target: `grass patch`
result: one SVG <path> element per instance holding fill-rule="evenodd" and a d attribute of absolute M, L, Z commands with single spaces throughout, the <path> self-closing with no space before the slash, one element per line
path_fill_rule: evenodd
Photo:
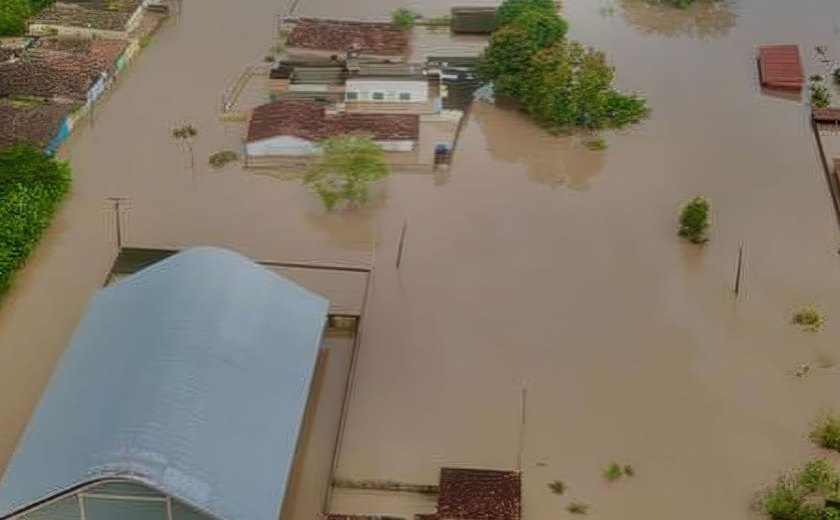
<path fill-rule="evenodd" d="M 811 104 L 813 108 L 826 108 L 830 106 L 832 101 L 831 94 L 828 88 L 824 85 L 820 83 L 812 82 L 810 86 Z"/>
<path fill-rule="evenodd" d="M 594 151 L 602 151 L 607 149 L 608 145 L 606 141 L 603 137 L 597 137 L 584 141 L 584 145 L 587 150 Z"/>
<path fill-rule="evenodd" d="M 239 155 L 236 151 L 230 150 L 223 150 L 217 152 L 213 154 L 209 157 L 209 163 L 212 167 L 217 169 L 222 168 L 231 162 L 237 161 L 239 159 Z"/>
<path fill-rule="evenodd" d="M 827 412 L 817 419 L 810 433 L 811 440 L 823 448 L 840 451 L 840 415 L 834 412 Z"/>
<path fill-rule="evenodd" d="M 71 171 L 68 164 L 45 156 L 42 150 L 28 145 L 17 145 L 0 150 L 0 298 L 4 295 L 11 286 L 15 274 L 25 263 L 37 244 L 71 186 Z"/>
<path fill-rule="evenodd" d="M 794 313 L 791 318 L 791 323 L 798 326 L 805 331 L 812 332 L 819 332 L 825 324 L 826 318 L 816 306 L 808 306 L 803 306 Z"/>
<path fill-rule="evenodd" d="M 836 69 L 835 69 L 833 73 L 833 76 L 835 83 L 840 84 L 840 67 Z"/>
<path fill-rule="evenodd" d="M 559 480 L 554 481 L 549 483 L 548 486 L 553 493 L 558 495 L 562 495 L 565 491 L 566 488 L 565 483 Z"/>
<path fill-rule="evenodd" d="M 428 18 L 422 19 L 419 23 L 425 26 L 433 26 L 442 27 L 451 25 L 452 20 L 450 15 L 446 14 Z"/>
<path fill-rule="evenodd" d="M 145 48 L 149 46 L 152 42 L 152 36 L 149 34 L 144 34 L 138 39 L 138 43 L 141 48 Z"/>
<path fill-rule="evenodd" d="M 590 505 L 584 502 L 577 501 L 569 504 L 565 509 L 570 513 L 576 515 L 586 515 L 589 511 Z"/>

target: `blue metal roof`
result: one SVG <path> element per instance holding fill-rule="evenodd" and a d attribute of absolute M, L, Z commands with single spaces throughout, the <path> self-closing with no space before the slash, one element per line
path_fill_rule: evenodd
<path fill-rule="evenodd" d="M 276 520 L 283 502 L 328 311 L 328 301 L 234 253 L 213 248 L 196 248 L 177 254 L 98 294 L 92 301 L 39 404 L 0 483 L 0 516 L 4 516 L 90 481 L 110 477 L 134 479 L 217 518 L 229 520 Z"/>

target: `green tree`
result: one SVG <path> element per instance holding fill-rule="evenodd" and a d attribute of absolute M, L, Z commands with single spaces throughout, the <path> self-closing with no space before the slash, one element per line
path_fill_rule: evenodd
<path fill-rule="evenodd" d="M 2 0 L 0 3 L 0 36 L 14 36 L 23 34 L 26 30 L 27 19 L 31 13 L 29 0 Z"/>
<path fill-rule="evenodd" d="M 486 81 L 492 81 L 496 95 L 515 99 L 535 121 L 555 131 L 565 131 L 577 128 L 592 130 L 607 128 L 622 128 L 640 121 L 649 114 L 645 100 L 635 94 L 620 92 L 613 87 L 615 76 L 614 69 L 608 64 L 605 54 L 564 38 L 568 28 L 566 21 L 556 14 L 553 3 L 542 0 L 505 0 L 499 10 L 497 27 L 492 34 L 489 45 L 479 61 L 478 74 Z"/>
<path fill-rule="evenodd" d="M 368 135 L 349 134 L 332 137 L 322 142 L 320 146 L 322 157 L 304 176 L 303 181 L 306 186 L 320 197 L 326 209 L 330 212 L 342 203 L 357 205 L 368 200 L 370 184 L 387 176 L 388 168 L 384 160 L 384 151 Z"/>
<path fill-rule="evenodd" d="M 556 7 L 553 0 L 505 0 L 496 12 L 495 23 L 497 28 L 514 20 L 520 16 L 524 11 L 538 11 L 549 14 L 556 14 Z"/>
<path fill-rule="evenodd" d="M 491 37 L 490 43 L 479 64 L 478 73 L 486 79 L 494 81 L 497 95 L 519 98 L 524 94 L 528 86 L 526 76 L 530 68 L 533 56 L 545 48 L 561 42 L 568 29 L 567 22 L 555 14 L 536 9 L 526 9 L 515 19 L 496 30 Z"/>
<path fill-rule="evenodd" d="M 190 154 L 191 163 L 190 164 L 193 170 L 195 165 L 194 156 L 194 143 L 198 133 L 196 128 L 190 124 L 186 124 L 179 127 L 174 128 L 171 133 L 173 138 L 184 146 L 185 148 Z"/>

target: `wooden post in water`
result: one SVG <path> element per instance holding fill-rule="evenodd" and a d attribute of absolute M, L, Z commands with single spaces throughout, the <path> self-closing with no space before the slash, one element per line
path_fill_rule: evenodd
<path fill-rule="evenodd" d="M 129 201 L 129 197 L 107 197 L 106 201 L 111 204 L 115 213 L 116 221 L 116 237 L 118 250 L 122 249 L 123 242 L 122 233 L 122 225 L 121 214 L 126 205 Z"/>
<path fill-rule="evenodd" d="M 739 244 L 739 253 L 738 257 L 736 274 L 734 291 L 737 297 L 740 291 L 742 271 L 743 261 L 743 244 Z"/>
<path fill-rule="evenodd" d="M 524 438 L 525 432 L 527 387 L 525 381 L 523 380 L 520 387 L 520 414 L 519 437 L 519 443 L 517 455 L 517 470 L 521 472 L 522 470 L 524 450 Z"/>
<path fill-rule="evenodd" d="M 406 236 L 407 228 L 407 221 L 405 221 L 401 231 L 401 235 L 399 243 L 398 252 L 396 262 L 396 269 L 399 270 L 401 264 Z"/>

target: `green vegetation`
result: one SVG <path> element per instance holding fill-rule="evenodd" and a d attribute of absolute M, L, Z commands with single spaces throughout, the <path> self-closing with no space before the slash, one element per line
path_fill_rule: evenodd
<path fill-rule="evenodd" d="M 18 145 L 0 150 L 0 297 L 10 288 L 15 272 L 22 267 L 38 242 L 43 232 L 47 228 L 71 184 L 70 168 L 67 164 L 44 155 L 43 151 L 29 145 Z"/>
<path fill-rule="evenodd" d="M 367 135 L 340 135 L 325 140 L 321 145 L 322 157 L 305 175 L 303 181 L 306 186 L 320 197 L 326 209 L 330 212 L 342 203 L 353 206 L 359 205 L 367 201 L 369 194 L 369 185 L 387 176 L 389 170 L 384 160 L 384 151 Z"/>
<path fill-rule="evenodd" d="M 608 145 L 606 141 L 603 137 L 595 137 L 584 142 L 584 145 L 587 150 L 594 151 L 602 151 L 607 149 Z"/>
<path fill-rule="evenodd" d="M 810 332 L 818 332 L 824 324 L 826 320 L 825 316 L 820 311 L 816 306 L 804 306 L 796 311 L 791 318 L 792 323 L 799 326 L 804 330 Z"/>
<path fill-rule="evenodd" d="M 565 132 L 574 129 L 624 128 L 647 117 L 649 111 L 644 100 L 637 95 L 618 92 L 613 86 L 615 71 L 607 62 L 605 54 L 565 38 L 568 28 L 566 21 L 557 14 L 552 0 L 505 0 L 497 12 L 496 25 L 488 46 L 479 63 L 478 74 L 486 81 L 492 81 L 496 96 L 513 100 L 536 122 L 552 131 Z"/>
<path fill-rule="evenodd" d="M 710 206 L 708 200 L 701 196 L 697 196 L 687 202 L 681 209 L 679 217 L 679 236 L 686 238 L 696 244 L 701 244 L 707 242 L 706 232 L 709 226 L 708 217 Z"/>
<path fill-rule="evenodd" d="M 835 83 L 840 84 L 840 68 L 834 69 L 833 76 Z"/>
<path fill-rule="evenodd" d="M 569 513 L 577 515 L 586 515 L 589 511 L 590 505 L 584 502 L 577 501 L 569 504 L 566 509 Z"/>
<path fill-rule="evenodd" d="M 619 480 L 622 476 L 633 477 L 635 474 L 633 467 L 629 465 L 622 466 L 618 462 L 612 461 L 602 469 L 602 474 L 607 481 L 612 482 Z"/>
<path fill-rule="evenodd" d="M 22 34 L 26 31 L 27 20 L 31 13 L 31 6 L 28 0 L 3 0 L 0 4 L 0 36 L 14 36 Z"/>
<path fill-rule="evenodd" d="M 831 412 L 827 412 L 817 420 L 810 434 L 811 440 L 823 448 L 840 451 L 840 415 Z"/>
<path fill-rule="evenodd" d="M 145 48 L 149 46 L 151 44 L 152 40 L 152 36 L 149 34 L 144 34 L 138 39 L 138 43 L 141 48 Z"/>
<path fill-rule="evenodd" d="M 416 17 L 417 19 L 417 14 L 410 10 L 404 7 L 400 7 L 391 13 L 392 23 L 398 26 L 406 28 L 412 27 L 415 23 Z"/>
<path fill-rule="evenodd" d="M 222 150 L 212 154 L 209 158 L 209 164 L 214 168 L 222 168 L 231 162 L 237 161 L 239 159 L 239 155 L 236 151 L 232 150 Z"/>
<path fill-rule="evenodd" d="M 608 464 L 603 470 L 602 473 L 605 479 L 612 482 L 617 480 L 623 476 L 623 472 L 622 468 L 618 463 L 613 461 Z"/>
<path fill-rule="evenodd" d="M 34 14 L 39 12 L 44 8 L 54 3 L 54 0 L 2 0 L 0 3 L 0 36 L 16 36 L 24 34 L 27 28 L 27 19 Z"/>
<path fill-rule="evenodd" d="M 825 108 L 831 106 L 831 94 L 828 88 L 823 84 L 819 82 L 811 82 L 810 86 L 811 104 L 813 108 Z"/>
<path fill-rule="evenodd" d="M 565 491 L 566 487 L 564 482 L 559 480 L 554 481 L 549 483 L 548 486 L 552 492 L 558 495 L 562 495 Z"/>
<path fill-rule="evenodd" d="M 824 507 L 825 498 L 836 498 L 840 488 L 840 476 L 835 468 L 825 459 L 813 459 L 802 470 L 786 474 L 780 477 L 774 486 L 765 492 L 761 502 L 762 510 L 774 520 L 834 520 L 840 518 L 838 511 Z"/>

